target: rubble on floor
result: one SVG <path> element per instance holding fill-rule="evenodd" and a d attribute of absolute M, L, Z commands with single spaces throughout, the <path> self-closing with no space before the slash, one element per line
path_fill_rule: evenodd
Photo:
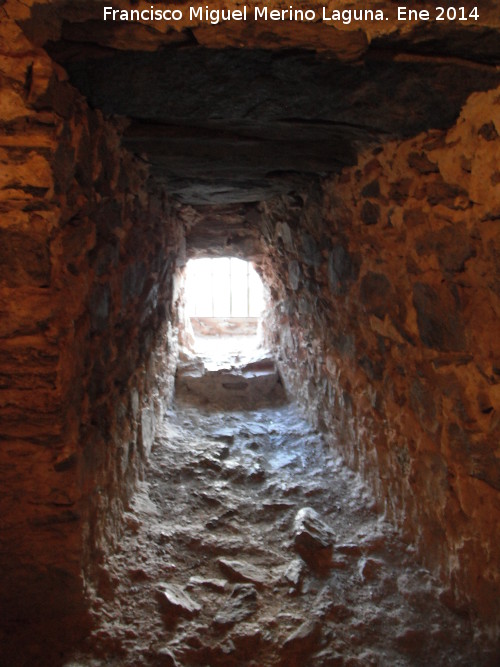
<path fill-rule="evenodd" d="M 375 511 L 373 500 L 359 479 L 342 462 L 291 405 L 247 410 L 222 411 L 178 403 L 164 421 L 154 444 L 149 472 L 130 509 L 128 527 L 115 555 L 106 565 L 115 592 L 96 591 L 94 602 L 95 630 L 86 645 L 65 667 L 176 667 L 295 667 L 390 667 L 494 665 L 494 657 L 481 649 L 465 619 L 445 606 L 446 594 L 428 572 L 415 565 L 412 552 Z"/>

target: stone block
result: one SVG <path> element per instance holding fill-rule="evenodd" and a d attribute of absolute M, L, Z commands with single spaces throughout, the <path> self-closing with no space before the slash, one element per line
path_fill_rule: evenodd
<path fill-rule="evenodd" d="M 321 262 L 321 253 L 318 247 L 316 240 L 309 234 L 302 234 L 301 238 L 302 250 L 301 258 L 306 265 L 311 266 L 318 266 Z"/>
<path fill-rule="evenodd" d="M 220 558 L 218 561 L 219 566 L 224 574 L 229 577 L 229 579 L 233 581 L 253 584 L 257 587 L 263 587 L 270 582 L 267 575 L 264 571 L 250 563 L 235 560 L 231 560 L 224 558 Z"/>
<path fill-rule="evenodd" d="M 359 295 L 360 301 L 364 306 L 366 311 L 382 320 L 384 319 L 385 315 L 391 313 L 394 308 L 394 302 L 395 296 L 390 282 L 386 275 L 370 271 L 364 275 L 361 281 Z"/>
<path fill-rule="evenodd" d="M 329 256 L 327 269 L 328 281 L 331 292 L 335 295 L 346 294 L 350 285 L 357 278 L 358 270 L 357 263 L 344 245 L 339 245 L 334 246 Z"/>
<path fill-rule="evenodd" d="M 410 191 L 412 184 L 412 179 L 408 178 L 404 178 L 394 182 L 390 184 L 389 195 L 389 199 L 400 205 L 404 204 L 409 196 Z"/>
<path fill-rule="evenodd" d="M 295 659 L 303 658 L 308 654 L 312 653 L 314 649 L 318 646 L 321 629 L 319 622 L 312 620 L 308 620 L 303 623 L 285 639 L 283 644 L 284 658 L 282 665 L 296 664 Z"/>
<path fill-rule="evenodd" d="M 476 251 L 471 238 L 467 231 L 465 223 L 462 222 L 457 224 L 448 225 L 437 231 L 432 230 L 416 239 L 416 250 L 419 255 L 425 257 L 436 255 L 441 268 L 445 272 L 454 273 L 463 272 L 467 261 L 476 255 Z"/>
<path fill-rule="evenodd" d="M 299 263 L 295 260 L 293 260 L 288 263 L 288 271 L 289 285 L 293 291 L 297 291 L 301 277 L 301 271 Z"/>
<path fill-rule="evenodd" d="M 74 177 L 75 165 L 75 150 L 72 144 L 71 130 L 69 125 L 65 125 L 61 132 L 57 149 L 53 157 L 52 165 L 52 169 L 54 180 L 54 189 L 57 194 L 67 193 Z"/>
<path fill-rule="evenodd" d="M 499 135 L 495 126 L 494 122 L 487 122 L 489 123 L 484 123 L 481 127 L 478 132 L 479 136 L 488 142 L 493 141 L 499 138 Z"/>
<path fill-rule="evenodd" d="M 378 180 L 373 180 L 362 188 L 361 192 L 361 196 L 368 198 L 378 198 L 380 195 L 380 185 Z"/>
<path fill-rule="evenodd" d="M 361 210 L 361 219 L 363 223 L 368 226 L 377 224 L 380 220 L 380 209 L 379 205 L 367 200 L 364 203 Z"/>
<path fill-rule="evenodd" d="M 51 277 L 51 264 L 49 242 L 46 234 L 35 229 L 11 227 L 7 229 L 0 229 L 0 280 L 12 287 L 23 285 L 30 285 L 39 287 L 49 285 Z"/>
<path fill-rule="evenodd" d="M 461 207 L 457 205 L 457 198 L 464 198 L 468 201 L 468 193 L 463 187 L 445 182 L 441 177 L 426 185 L 427 200 L 432 206 L 443 205 L 452 208 Z"/>
<path fill-rule="evenodd" d="M 141 409 L 141 425 L 140 430 L 142 447 L 145 454 L 146 458 L 149 456 L 153 444 L 156 427 L 156 420 L 154 410 L 152 406 L 147 405 Z"/>
<path fill-rule="evenodd" d="M 112 242 L 116 240 L 116 231 L 119 235 L 123 232 L 121 230 L 122 222 L 122 216 L 123 212 L 118 201 L 113 198 L 106 198 L 99 207 L 99 209 L 93 217 L 96 227 L 97 239 Z"/>
<path fill-rule="evenodd" d="M 466 349 L 466 343 L 465 332 L 461 314 L 461 305 L 457 294 L 452 292 L 446 285 L 433 286 L 423 283 L 415 283 L 413 290 L 413 302 L 417 315 L 417 320 L 420 337 L 426 347 L 444 351 L 460 352 Z"/>
<path fill-rule="evenodd" d="M 217 612 L 214 619 L 215 624 L 221 626 L 230 626 L 245 620 L 252 616 L 257 611 L 257 592 L 254 585 L 247 583 L 242 584 L 235 584 L 232 591 L 228 597 Z"/>
<path fill-rule="evenodd" d="M 123 276 L 122 291 L 122 303 L 126 305 L 141 294 L 144 288 L 148 274 L 147 267 L 143 261 L 138 261 L 128 266 Z"/>
<path fill-rule="evenodd" d="M 329 526 L 325 523 L 314 509 L 307 507 L 300 509 L 294 520 L 294 546 L 296 551 L 311 568 L 318 570 L 322 570 L 330 567 L 332 560 L 334 535 Z"/>
<path fill-rule="evenodd" d="M 434 433 L 438 430 L 439 426 L 438 412 L 441 406 L 441 397 L 440 393 L 435 392 L 433 385 L 418 378 L 415 378 L 411 385 L 410 392 L 410 405 L 422 426 L 427 432 Z"/>
<path fill-rule="evenodd" d="M 169 583 L 163 583 L 156 589 L 156 596 L 163 615 L 170 621 L 175 620 L 180 616 L 190 618 L 198 614 L 202 609 L 201 605 L 192 598 L 178 585 Z"/>
<path fill-rule="evenodd" d="M 470 476 L 483 481 L 494 489 L 500 491 L 500 465 L 495 454 L 495 436 L 487 437 L 467 432 L 463 427 L 456 423 L 452 423 L 448 425 L 447 433 L 449 445 L 454 457 L 461 462 L 467 472 Z"/>
<path fill-rule="evenodd" d="M 425 152 L 413 152 L 409 154 L 408 162 L 409 166 L 414 169 L 419 173 L 424 175 L 432 173 L 438 173 L 439 169 L 437 165 L 429 159 Z"/>
<path fill-rule="evenodd" d="M 89 309 L 91 321 L 91 328 L 93 332 L 101 332 L 105 330 L 108 325 L 110 315 L 111 303 L 111 293 L 110 286 L 106 284 L 97 284 L 92 293 L 89 304 Z"/>
<path fill-rule="evenodd" d="M 22 148 L 10 148 L 4 153 L 2 152 L 0 159 L 0 188 L 4 189 L 8 188 L 42 197 L 51 192 L 53 185 L 53 178 L 50 164 L 44 156 L 38 152 Z"/>

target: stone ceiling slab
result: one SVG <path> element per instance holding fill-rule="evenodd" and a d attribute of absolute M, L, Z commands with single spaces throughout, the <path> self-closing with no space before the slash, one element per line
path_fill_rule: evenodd
<path fill-rule="evenodd" d="M 496 2 L 485 0 L 475 22 L 398 21 L 396 3 L 367 1 L 363 10 L 384 11 L 384 21 L 328 21 L 322 18 L 322 2 L 307 3 L 321 17 L 315 22 L 271 21 L 227 21 L 214 25 L 190 14 L 190 3 L 178 2 L 174 7 L 182 13 L 181 21 L 103 21 L 103 3 L 93 0 L 26 2 L 21 5 L 7 0 L 9 11 L 15 13 L 30 39 L 43 47 L 68 71 L 71 82 L 84 94 L 92 107 L 130 120 L 123 144 L 151 164 L 151 173 L 175 199 L 194 204 L 211 203 L 252 202 L 291 190 L 298 174 L 320 177 L 355 163 L 359 149 L 432 129 L 450 128 L 471 92 L 490 89 L 500 82 L 500 13 Z M 113 8 L 130 11 L 137 3 L 115 0 Z M 352 2 L 337 0 L 334 8 L 353 12 Z M 246 6 L 251 14 L 256 3 L 234 1 L 231 9 Z M 418 9 L 433 11 L 433 3 L 421 2 Z M 267 7 L 286 9 L 289 3 L 273 2 Z M 165 2 L 155 2 L 156 9 L 172 8 Z"/>

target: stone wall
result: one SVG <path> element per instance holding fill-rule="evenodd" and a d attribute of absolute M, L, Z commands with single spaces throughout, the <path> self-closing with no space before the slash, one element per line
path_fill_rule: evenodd
<path fill-rule="evenodd" d="M 226 253 L 236 238 L 239 256 L 256 258 L 266 276 L 276 308 L 268 324 L 282 358 L 281 371 L 292 394 L 296 395 L 345 456 L 369 480 L 388 518 L 400 524 L 427 564 L 438 569 L 451 585 L 450 603 L 463 604 L 488 622 L 498 617 L 499 499 L 500 479 L 498 465 L 500 359 L 498 354 L 500 174 L 498 170 L 500 91 L 473 95 L 452 130 L 431 132 L 360 155 L 357 165 L 317 187 L 305 186 L 294 195 L 236 213 L 230 206 L 225 218 L 197 213 L 202 222 L 192 228 L 192 244 L 202 253 L 208 245 Z M 174 295 L 173 276 L 182 259 L 182 221 L 150 184 L 143 166 L 119 148 L 120 131 L 90 109 L 66 82 L 64 72 L 28 40 L 14 20 L 27 20 L 33 0 L 0 2 L 0 466 L 0 614 L 20 642 L 36 621 L 68 640 L 85 629 L 84 577 L 105 586 L 99 564 L 119 535 L 124 509 L 143 467 L 163 405 L 171 396 L 176 353 L 174 301 L 182 297 L 182 285 Z M 49 10 L 41 32 L 38 18 L 31 24 L 34 42 L 60 36 L 56 10 Z"/>
<path fill-rule="evenodd" d="M 281 355 L 281 371 L 291 395 L 297 396 L 320 427 L 327 430 L 349 464 L 361 471 L 371 484 L 387 517 L 401 525 L 427 565 L 437 569 L 451 586 L 450 604 L 464 605 L 492 627 L 498 619 L 500 473 L 498 455 L 500 428 L 500 365 L 498 339 L 500 307 L 500 171 L 500 90 L 471 96 L 455 126 L 447 132 L 433 131 L 400 143 L 390 143 L 361 155 L 356 166 L 325 182 L 323 191 L 304 191 L 302 197 L 282 198 L 262 207 L 268 253 L 264 268 L 277 307 L 268 325 Z"/>
<path fill-rule="evenodd" d="M 85 631 L 84 574 L 95 576 L 105 551 L 119 535 L 121 516 L 149 451 L 162 404 L 171 397 L 176 357 L 176 336 L 172 306 L 172 282 L 182 231 L 160 193 L 146 192 L 146 172 L 140 164 L 120 149 L 118 130 L 89 109 L 44 52 L 33 47 L 16 25 L 2 17 L 0 32 L 0 211 L 0 467 L 2 478 L 0 493 L 0 617 L 14 628 L 19 641 L 37 625 L 42 633 L 58 622 L 58 639 Z"/>

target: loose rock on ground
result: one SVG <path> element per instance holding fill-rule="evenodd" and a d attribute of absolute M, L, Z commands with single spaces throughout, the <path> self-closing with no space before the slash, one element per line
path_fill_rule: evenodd
<path fill-rule="evenodd" d="M 67 666 L 120 667 L 175 665 L 213 667 L 332 667 L 408 667 L 422 665 L 465 667 L 487 664 L 474 647 L 468 623 L 439 601 L 447 597 L 430 574 L 414 563 L 412 551 L 376 513 L 373 500 L 357 476 L 351 473 L 291 405 L 248 411 L 220 411 L 179 403 L 161 427 L 152 451 L 150 469 L 130 509 L 128 525 L 115 555 L 105 564 L 115 592 L 105 598 L 98 590 L 93 603 L 96 628 L 87 643 Z"/>

